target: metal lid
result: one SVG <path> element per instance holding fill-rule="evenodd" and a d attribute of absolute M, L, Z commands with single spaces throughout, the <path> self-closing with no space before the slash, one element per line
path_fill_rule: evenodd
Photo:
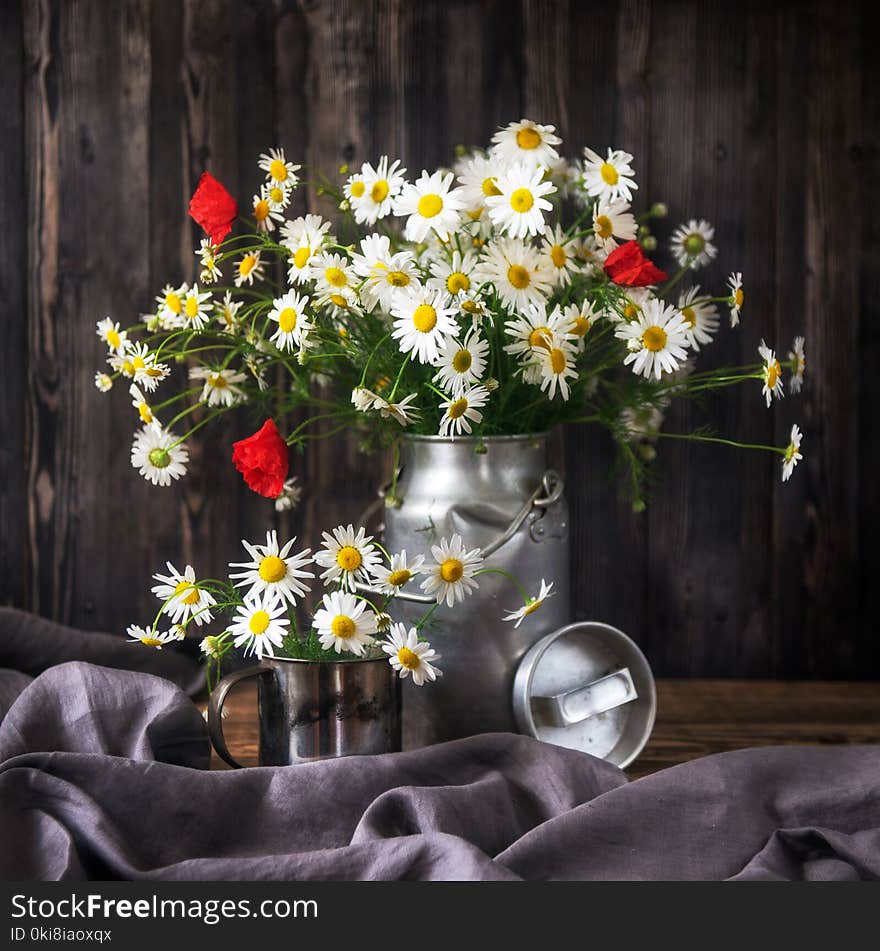
<path fill-rule="evenodd" d="M 513 694 L 514 713 L 520 732 L 559 746 L 587 752 L 622 768 L 630 764 L 645 746 L 653 728 L 656 708 L 656 696 L 654 680 L 648 663 L 638 646 L 623 632 L 607 624 L 596 622 L 579 622 L 564 627 L 537 641 L 524 656 L 515 675 Z"/>

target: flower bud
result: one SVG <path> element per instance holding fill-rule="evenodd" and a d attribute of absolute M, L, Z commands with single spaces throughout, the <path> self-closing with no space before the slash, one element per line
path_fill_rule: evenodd
<path fill-rule="evenodd" d="M 668 215 L 668 209 L 665 203 L 658 202 L 652 205 L 650 211 L 651 217 L 664 218 Z"/>

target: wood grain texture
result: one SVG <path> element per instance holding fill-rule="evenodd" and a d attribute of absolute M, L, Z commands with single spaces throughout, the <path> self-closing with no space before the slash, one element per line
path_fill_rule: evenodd
<path fill-rule="evenodd" d="M 704 282 L 720 289 L 730 268 L 744 271 L 747 302 L 742 329 L 722 334 L 710 361 L 751 361 L 762 336 L 784 356 L 795 334 L 807 331 L 808 380 L 805 392 L 765 411 L 758 384 L 673 414 L 669 425 L 683 429 L 710 422 L 733 439 L 784 443 L 795 420 L 805 432 L 805 460 L 784 487 L 776 459 L 718 448 L 662 443 L 650 509 L 637 516 L 611 477 L 612 447 L 604 432 L 571 428 L 555 441 L 567 481 L 573 528 L 573 619 L 605 619 L 632 634 L 662 676 L 878 678 L 880 655 L 869 599 L 878 568 L 877 441 L 871 432 L 880 388 L 878 93 L 872 78 L 868 3 L 623 0 L 612 8 L 595 0 L 124 0 L 35 0 L 9 7 L 0 41 L 0 77 L 7 93 L 0 123 L 0 282 L 4 343 L 0 357 L 0 599 L 67 622 L 117 631 L 153 611 L 147 576 L 169 559 L 214 575 L 237 555 L 240 537 L 260 538 L 272 526 L 315 540 L 321 528 L 357 517 L 388 469 L 388 460 L 361 454 L 356 436 L 313 445 L 291 463 L 307 490 L 304 507 L 283 517 L 246 491 L 229 463 L 230 444 L 260 423 L 245 412 L 234 414 L 206 440 L 194 441 L 190 479 L 163 492 L 141 481 L 127 464 L 133 417 L 124 394 L 97 395 L 91 379 L 102 358 L 93 323 L 107 314 L 128 323 L 149 309 L 165 283 L 194 279 L 199 234 L 184 212 L 196 179 L 208 167 L 247 205 L 258 184 L 257 155 L 272 145 L 333 179 L 340 165 L 399 156 L 412 174 L 448 161 L 456 144 L 485 144 L 496 127 L 524 115 L 557 125 L 572 156 L 583 146 L 623 148 L 635 154 L 639 209 L 664 199 L 672 214 L 656 228 L 662 244 L 679 221 L 704 216 L 714 222 L 720 255 Z M 332 202 L 300 193 L 294 210 L 332 212 Z"/>

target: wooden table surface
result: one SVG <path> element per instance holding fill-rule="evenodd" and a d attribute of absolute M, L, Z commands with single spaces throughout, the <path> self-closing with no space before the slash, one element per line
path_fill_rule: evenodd
<path fill-rule="evenodd" d="M 626 772 L 632 779 L 709 754 L 756 746 L 807 744 L 811 745 L 880 744 L 880 683 L 854 682 L 839 683 L 817 682 L 713 680 L 658 680 L 658 711 L 653 735 L 644 752 Z M 244 683 L 234 690 L 227 701 L 228 716 L 223 723 L 229 749 L 244 766 L 257 764 L 257 734 L 255 716 L 255 684 Z M 228 768 L 214 755 L 214 768 Z"/>

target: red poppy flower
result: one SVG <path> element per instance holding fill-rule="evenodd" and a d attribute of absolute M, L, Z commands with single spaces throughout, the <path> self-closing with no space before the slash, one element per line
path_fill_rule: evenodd
<path fill-rule="evenodd" d="M 638 287 L 654 284 L 666 280 L 667 275 L 644 256 L 637 241 L 631 240 L 621 245 L 608 255 L 603 267 L 605 272 L 612 281 L 617 284 Z"/>
<path fill-rule="evenodd" d="M 283 489 L 289 466 L 288 447 L 280 435 L 272 418 L 266 420 L 260 430 L 251 436 L 234 444 L 232 457 L 234 465 L 242 474 L 247 485 L 255 492 L 267 498 L 277 498 Z"/>
<path fill-rule="evenodd" d="M 221 183 L 208 172 L 204 172 L 190 201 L 189 214 L 208 234 L 213 245 L 218 246 L 231 230 L 231 225 L 238 213 L 237 203 Z"/>

